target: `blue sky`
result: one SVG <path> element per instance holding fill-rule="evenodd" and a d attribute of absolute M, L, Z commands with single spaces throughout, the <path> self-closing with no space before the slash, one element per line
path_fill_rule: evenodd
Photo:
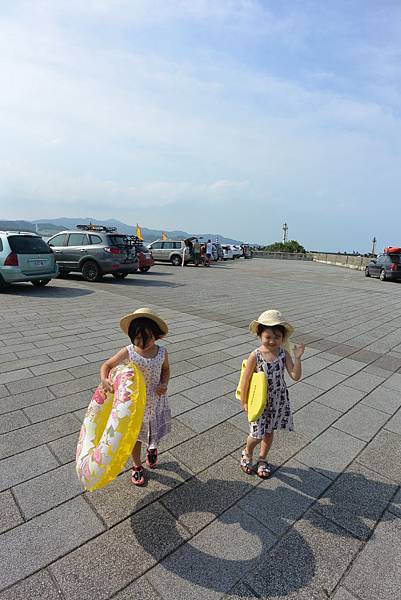
<path fill-rule="evenodd" d="M 269 243 L 280 239 L 282 222 L 288 222 L 290 238 L 297 239 L 308 249 L 369 251 L 374 234 L 380 248 L 390 244 L 400 245 L 401 133 L 401 2 L 386 0 L 77 0 L 3 0 L 0 5 L 0 219 L 34 219 L 66 216 L 112 218 L 153 228 L 217 232 L 246 241 Z"/>

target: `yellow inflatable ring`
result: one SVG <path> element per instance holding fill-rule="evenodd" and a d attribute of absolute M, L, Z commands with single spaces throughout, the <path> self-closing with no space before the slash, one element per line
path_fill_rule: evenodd
<path fill-rule="evenodd" d="M 146 386 L 142 372 L 132 363 L 116 366 L 110 373 L 110 379 L 113 385 L 113 392 L 105 394 L 100 385 L 96 390 L 89 405 L 81 428 L 76 455 L 76 470 L 79 478 L 85 488 L 90 491 L 103 487 L 112 481 L 124 467 L 136 441 L 141 427 L 146 401 Z"/>

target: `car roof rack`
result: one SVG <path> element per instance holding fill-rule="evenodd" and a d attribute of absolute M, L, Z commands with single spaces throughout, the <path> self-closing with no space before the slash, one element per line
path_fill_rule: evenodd
<path fill-rule="evenodd" d="M 107 232 L 113 232 L 117 231 L 117 227 L 108 227 L 100 225 L 90 223 L 88 224 L 76 225 L 76 228 L 80 230 L 90 231 Z"/>

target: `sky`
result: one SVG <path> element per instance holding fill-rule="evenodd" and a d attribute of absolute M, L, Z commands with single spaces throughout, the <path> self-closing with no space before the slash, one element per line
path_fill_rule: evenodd
<path fill-rule="evenodd" d="M 370 252 L 373 235 L 379 250 L 388 245 L 401 245 L 400 215 L 401 211 L 401 0 L 73 0 L 0 0 L 0 219 L 48 219 L 60 217 L 112 218 L 150 228 L 184 230 L 191 233 L 214 232 L 248 242 L 267 244 L 281 240 L 283 222 L 288 223 L 288 236 L 311 250 Z"/>

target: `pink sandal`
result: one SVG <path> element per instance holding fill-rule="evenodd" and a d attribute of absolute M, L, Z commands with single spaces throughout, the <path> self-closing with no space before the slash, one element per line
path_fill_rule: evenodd
<path fill-rule="evenodd" d="M 132 470 L 131 481 L 134 485 L 139 486 L 143 486 L 145 482 L 144 471 L 144 470 L 142 466 L 136 467 L 138 466 L 134 466 Z"/>

